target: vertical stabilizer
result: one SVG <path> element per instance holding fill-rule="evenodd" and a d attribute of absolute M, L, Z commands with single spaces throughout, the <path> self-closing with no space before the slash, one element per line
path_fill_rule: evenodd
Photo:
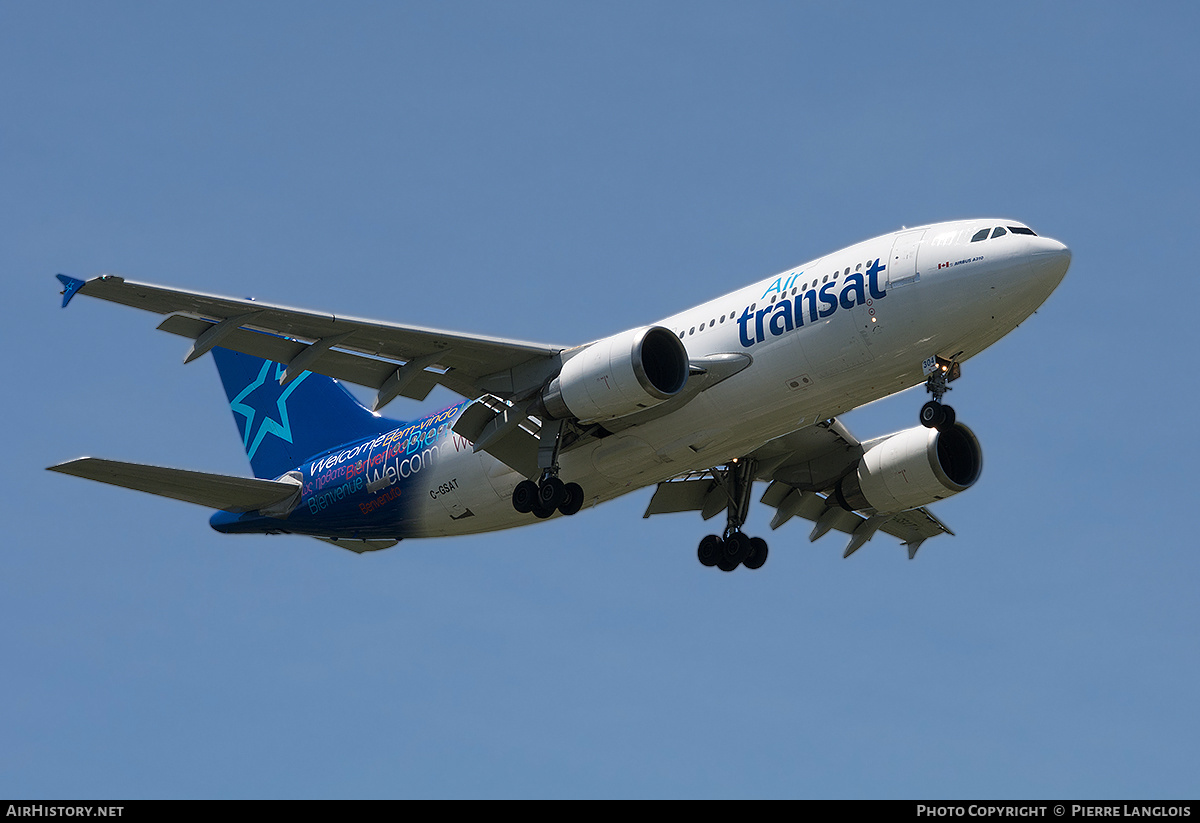
<path fill-rule="evenodd" d="M 217 347 L 212 352 L 255 477 L 276 478 L 295 468 L 306 460 L 343 444 L 377 436 L 398 426 L 398 422 L 372 413 L 335 380 L 326 376 L 305 371 L 284 386 L 279 384 L 285 365 Z"/>

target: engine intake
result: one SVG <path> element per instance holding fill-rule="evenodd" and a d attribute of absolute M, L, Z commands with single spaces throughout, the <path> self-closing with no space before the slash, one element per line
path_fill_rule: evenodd
<path fill-rule="evenodd" d="M 976 482 L 982 470 L 982 450 L 972 430 L 957 422 L 952 428 L 944 432 L 920 426 L 894 434 L 866 451 L 854 471 L 842 478 L 835 488 L 836 501 L 847 510 L 883 514 L 890 514 L 926 505 L 964 491 Z"/>
<path fill-rule="evenodd" d="M 678 394 L 685 387 L 689 372 L 689 361 L 686 349 L 680 339 L 668 329 L 656 326 L 627 331 L 591 344 L 565 362 L 560 372 L 543 391 L 541 398 L 546 413 L 553 419 L 574 418 L 587 422 L 618 418 L 655 406 Z"/>

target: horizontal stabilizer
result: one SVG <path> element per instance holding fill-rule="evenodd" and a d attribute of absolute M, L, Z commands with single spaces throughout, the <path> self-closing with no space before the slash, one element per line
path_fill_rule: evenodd
<path fill-rule="evenodd" d="M 84 457 L 53 466 L 49 470 L 123 487 L 230 512 L 242 512 L 269 509 L 277 516 L 286 516 L 299 501 L 301 488 L 298 481 L 289 479 L 279 481 L 238 477 L 94 458 Z"/>

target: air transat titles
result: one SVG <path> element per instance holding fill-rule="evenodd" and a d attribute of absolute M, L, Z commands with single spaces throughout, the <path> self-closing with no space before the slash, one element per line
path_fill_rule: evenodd
<path fill-rule="evenodd" d="M 741 346 L 748 348 L 765 340 L 767 334 L 778 336 L 803 326 L 806 314 L 810 323 L 830 317 L 840 308 L 850 309 L 857 305 L 866 305 L 870 301 L 884 298 L 888 292 L 880 287 L 879 274 L 887 269 L 876 258 L 863 275 L 857 272 L 847 275 L 841 283 L 837 281 L 826 283 L 817 290 L 816 285 L 793 299 L 785 297 L 766 307 L 752 311 L 752 307 L 747 307 L 738 319 Z M 777 291 L 785 295 L 790 284 L 804 272 L 799 272 L 783 284 L 777 280 L 765 294 Z M 749 328 L 753 320 L 753 331 Z M 840 284 L 841 292 L 836 292 Z"/>

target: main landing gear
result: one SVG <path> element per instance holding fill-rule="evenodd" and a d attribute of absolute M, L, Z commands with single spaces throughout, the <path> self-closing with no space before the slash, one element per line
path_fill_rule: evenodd
<path fill-rule="evenodd" d="M 538 463 L 541 470 L 541 480 L 536 484 L 530 480 L 524 480 L 517 484 L 512 494 L 512 504 L 515 510 L 523 514 L 532 512 L 535 516 L 542 519 L 549 518 L 557 511 L 567 516 L 576 514 L 581 508 L 585 500 L 583 489 L 578 483 L 564 483 L 559 477 L 558 455 L 562 439 L 562 421 L 549 421 L 544 424 L 539 436 Z"/>
<path fill-rule="evenodd" d="M 955 411 L 951 406 L 942 404 L 943 395 L 952 388 L 947 384 L 961 376 L 961 366 L 956 362 L 937 356 L 935 367 L 926 380 L 926 390 L 933 395 L 933 399 L 922 406 L 919 417 L 921 424 L 927 428 L 934 428 L 940 431 L 949 431 L 957 421 Z"/>
<path fill-rule="evenodd" d="M 716 566 L 723 571 L 730 572 L 736 569 L 739 564 L 751 569 L 758 569 L 765 563 L 768 555 L 768 547 L 766 541 L 757 537 L 752 538 L 739 531 L 727 532 L 724 538 L 711 534 L 701 540 L 698 550 L 698 558 L 702 564 L 709 567 Z"/>
<path fill-rule="evenodd" d="M 700 541 L 697 558 L 705 567 L 715 566 L 729 573 L 741 565 L 749 569 L 758 569 L 765 563 L 768 555 L 768 547 L 766 541 L 760 538 L 748 536 L 741 531 L 749 508 L 755 466 L 752 460 L 732 461 L 727 469 L 717 474 L 718 481 L 724 486 L 729 498 L 727 510 L 727 525 L 722 536 L 708 535 Z"/>
<path fill-rule="evenodd" d="M 546 519 L 558 511 L 567 516 L 573 515 L 581 509 L 585 499 L 582 487 L 575 483 L 564 483 L 557 475 L 547 474 L 536 484 L 529 480 L 524 480 L 517 484 L 512 495 L 512 503 L 515 510 L 521 513 L 532 513 L 539 518 Z"/>

